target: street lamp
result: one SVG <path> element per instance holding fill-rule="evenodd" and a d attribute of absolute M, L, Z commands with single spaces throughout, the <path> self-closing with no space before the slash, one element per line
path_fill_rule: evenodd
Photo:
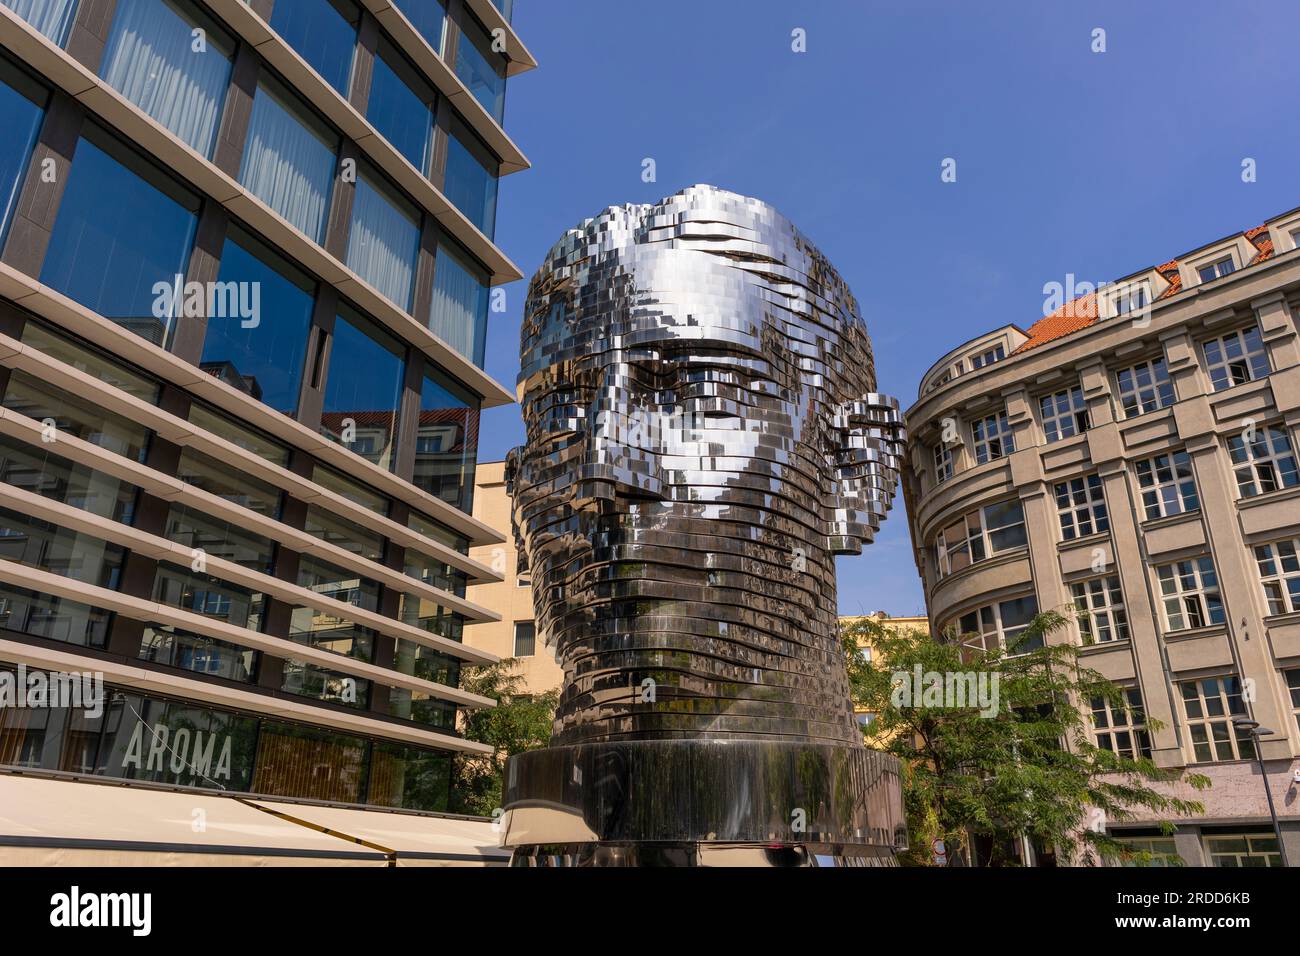
<path fill-rule="evenodd" d="M 1248 733 L 1252 739 L 1256 760 L 1260 768 L 1273 827 L 1283 868 L 1289 866 L 1279 822 L 1270 788 L 1259 739 L 1261 734 L 1272 735 L 1273 731 L 1267 728 L 1262 728 L 1257 721 L 1244 717 L 1237 717 L 1232 720 L 1235 729 Z"/>

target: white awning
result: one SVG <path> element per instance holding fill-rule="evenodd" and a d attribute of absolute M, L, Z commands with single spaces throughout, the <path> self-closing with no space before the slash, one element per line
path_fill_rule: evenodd
<path fill-rule="evenodd" d="M 162 866 L 278 866 L 499 865 L 508 861 L 508 852 L 498 848 L 498 835 L 489 822 L 374 810 L 347 809 L 196 792 L 181 792 L 0 773 L 0 865 Z"/>

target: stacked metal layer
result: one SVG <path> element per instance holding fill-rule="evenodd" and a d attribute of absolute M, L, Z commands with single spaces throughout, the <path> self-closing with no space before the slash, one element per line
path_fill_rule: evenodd
<path fill-rule="evenodd" d="M 552 745 L 679 738 L 748 739 L 862 746 L 852 714 L 837 629 L 834 555 L 855 553 L 872 540 L 894 499 L 904 436 L 896 400 L 877 394 L 871 343 L 853 295 L 825 256 L 768 204 L 709 186 L 693 186 L 656 204 L 614 207 L 572 229 L 553 247 L 530 284 L 522 331 L 519 388 L 528 440 L 509 462 L 516 531 L 531 571 L 538 632 L 555 645 L 566 676 Z"/>

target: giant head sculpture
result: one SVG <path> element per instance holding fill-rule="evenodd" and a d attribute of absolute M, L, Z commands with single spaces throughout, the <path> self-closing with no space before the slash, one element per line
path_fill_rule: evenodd
<path fill-rule="evenodd" d="M 788 220 L 766 203 L 708 186 L 694 186 L 652 205 L 612 207 L 565 233 L 530 282 L 521 335 L 520 396 L 527 444 L 511 453 L 508 465 L 516 535 L 531 575 L 537 632 L 554 647 L 565 674 L 552 748 L 657 741 L 745 742 L 864 750 L 851 709 L 837 626 L 834 555 L 858 553 L 874 536 L 894 499 L 903 434 L 897 402 L 877 393 L 871 344 L 855 298 L 824 256 Z"/>

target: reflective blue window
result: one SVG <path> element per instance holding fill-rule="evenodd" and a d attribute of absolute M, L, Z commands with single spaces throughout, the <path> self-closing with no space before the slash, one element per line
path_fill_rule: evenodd
<path fill-rule="evenodd" d="M 344 309 L 338 316 L 331 346 L 321 425 L 321 433 L 383 468 L 392 469 L 398 413 L 403 389 L 405 348 L 400 341 L 350 309 Z"/>
<path fill-rule="evenodd" d="M 448 152 L 443 192 L 450 201 L 489 238 L 494 238 L 495 218 L 499 169 L 499 161 L 467 126 L 459 120 L 452 120 L 448 142 Z"/>
<path fill-rule="evenodd" d="M 199 200 L 96 128 L 79 141 L 40 276 L 40 281 L 158 345 L 164 341 L 181 298 L 168 293 L 185 273 L 197 222 Z"/>
<path fill-rule="evenodd" d="M 75 15 L 76 0 L 0 0 L 2 4 L 12 10 L 55 44 L 62 45 Z"/>
<path fill-rule="evenodd" d="M 294 50 L 343 96 L 347 97 L 360 16 L 359 8 L 350 0 L 285 0 L 274 4 L 270 25 Z"/>
<path fill-rule="evenodd" d="M 472 513 L 472 504 L 480 411 L 478 398 L 435 367 L 429 364 L 422 387 L 413 484 L 467 513 Z"/>
<path fill-rule="evenodd" d="M 371 124 L 421 173 L 427 173 L 432 132 L 434 95 L 387 40 L 381 40 L 374 65 L 366 115 Z"/>
<path fill-rule="evenodd" d="M 339 141 L 337 136 L 320 120 L 279 84 L 269 80 L 262 80 L 255 97 L 241 169 L 240 182 L 259 198 L 305 234 L 318 242 L 323 240 Z"/>
<path fill-rule="evenodd" d="M 230 37 L 183 0 L 118 0 L 112 28 L 99 73 L 109 84 L 201 154 L 210 156 L 230 75 L 234 44 Z M 193 29 L 203 29 L 206 42 L 203 51 L 194 51 Z"/>
<path fill-rule="evenodd" d="M 256 296 L 256 314 L 252 319 L 211 317 L 208 322 L 200 368 L 226 381 L 277 410 L 291 415 L 296 411 L 315 289 L 313 281 L 251 236 L 235 228 L 227 238 L 222 251 L 218 283 L 239 283 L 236 287 Z"/>
<path fill-rule="evenodd" d="M 419 216 L 416 208 L 381 177 L 367 171 L 358 171 L 346 259 L 346 264 L 401 309 L 411 310 L 419 239 Z"/>
<path fill-rule="evenodd" d="M 455 350 L 479 366 L 483 366 L 489 301 L 488 274 L 452 242 L 445 240 L 439 242 L 435 264 L 433 291 L 428 327 Z"/>
<path fill-rule="evenodd" d="M 402 12 L 435 52 L 441 54 L 446 12 L 444 4 L 437 0 L 394 0 L 394 5 Z"/>
<path fill-rule="evenodd" d="M 47 92 L 25 74 L 4 60 L 0 60 L 0 129 L 5 131 L 0 140 L 0 244 L 5 236 L 43 116 L 43 108 L 48 99 Z"/>
<path fill-rule="evenodd" d="M 508 22 L 512 22 L 513 8 L 513 0 L 492 0 L 493 4 L 502 14 L 504 19 Z"/>
<path fill-rule="evenodd" d="M 506 81 L 505 76 L 505 61 L 501 54 L 492 50 L 492 39 L 490 33 L 465 9 L 462 19 L 460 40 L 457 45 L 455 72 L 458 77 L 492 117 L 499 123 L 503 120 Z"/>

